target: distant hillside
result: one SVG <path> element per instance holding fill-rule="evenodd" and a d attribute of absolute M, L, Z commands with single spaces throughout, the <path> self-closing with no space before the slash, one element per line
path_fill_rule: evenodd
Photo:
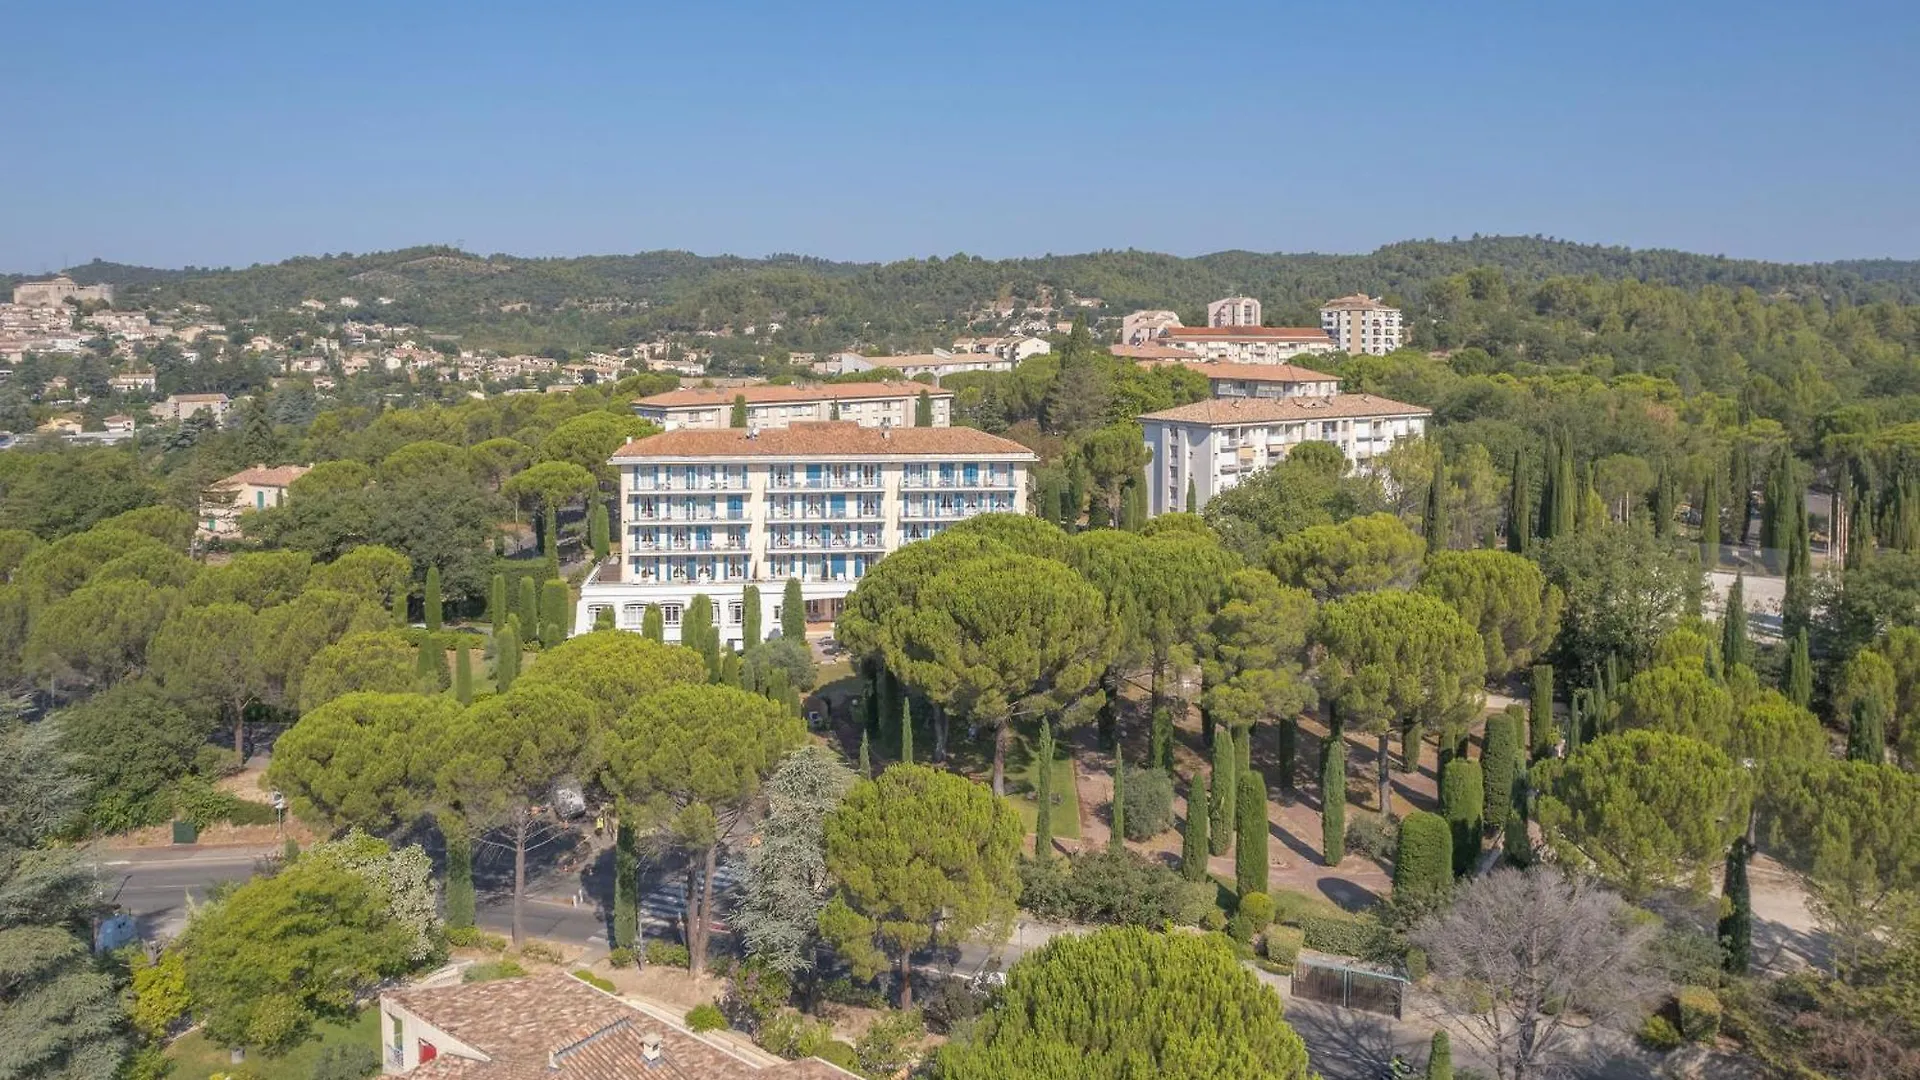
<path fill-rule="evenodd" d="M 1879 300 L 1920 303 L 1920 262 L 1883 260 L 1820 264 L 1780 264 L 1662 250 L 1635 250 L 1532 237 L 1397 242 L 1365 255 L 1275 254 L 1229 251 L 1189 259 L 1134 250 L 994 261 L 964 255 L 880 264 L 851 264 L 787 255 L 753 259 L 670 251 L 555 259 L 479 256 L 444 247 L 296 259 L 241 269 L 160 270 L 94 261 L 68 271 L 81 282 L 115 282 L 131 302 L 200 302 L 225 315 L 270 322 L 307 299 L 357 298 L 369 318 L 412 323 L 484 344 L 545 342 L 572 345 L 616 345 L 662 332 L 783 324 L 777 343 L 792 349 L 833 348 L 856 342 L 901 346 L 934 344 L 966 330 L 965 315 L 999 298 L 1061 304 L 1068 294 L 1101 299 L 1107 316 L 1140 307 L 1170 307 L 1186 313 L 1223 294 L 1246 293 L 1264 300 L 1270 321 L 1310 321 L 1320 300 L 1360 290 L 1415 304 L 1434 282 L 1481 268 L 1495 268 L 1517 283 L 1565 277 L 1644 281 L 1683 287 L 1752 287 L 1760 293 L 1861 303 Z"/>

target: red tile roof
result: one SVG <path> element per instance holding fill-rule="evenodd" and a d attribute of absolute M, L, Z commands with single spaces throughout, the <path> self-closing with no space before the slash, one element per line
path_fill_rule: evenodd
<path fill-rule="evenodd" d="M 867 427 L 850 421 L 797 423 L 785 428 L 759 430 L 756 436 L 747 429 L 678 430 L 650 436 L 627 443 L 612 455 L 613 464 L 639 458 L 718 457 L 811 457 L 999 455 L 1035 461 L 1034 453 L 1019 443 L 969 427 Z"/>
<path fill-rule="evenodd" d="M 1332 397 L 1250 398 L 1211 399 L 1143 415 L 1140 419 L 1206 424 L 1212 426 L 1268 422 L 1431 415 L 1431 410 L 1369 394 L 1340 394 Z"/>
<path fill-rule="evenodd" d="M 883 381 L 802 386 L 765 385 L 733 388 L 691 388 L 669 391 L 634 400 L 634 405 L 662 408 L 731 405 L 737 396 L 744 396 L 749 404 L 835 400 L 913 397 L 924 391 L 933 397 L 952 397 L 955 392 L 920 383 Z"/>
<path fill-rule="evenodd" d="M 296 479 L 310 471 L 311 466 L 287 465 L 268 468 L 263 465 L 256 465 L 217 482 L 214 486 L 223 488 L 250 485 L 264 487 L 287 487 Z"/>
<path fill-rule="evenodd" d="M 1331 340 L 1320 327 L 1241 327 L 1169 327 L 1162 334 L 1163 340 L 1231 340 L 1237 338 L 1258 341 L 1297 341 L 1315 343 L 1325 342 L 1331 345 Z"/>

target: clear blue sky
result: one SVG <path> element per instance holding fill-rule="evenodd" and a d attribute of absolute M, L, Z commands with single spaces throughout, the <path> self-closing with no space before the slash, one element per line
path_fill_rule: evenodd
<path fill-rule="evenodd" d="M 0 269 L 41 270 L 94 257 L 166 266 L 242 264 L 308 254 L 459 242 L 472 251 L 559 255 L 673 248 L 752 255 L 792 251 L 853 260 L 968 252 L 998 257 L 1128 246 L 1190 255 L 1223 249 L 1360 252 L 1397 239 L 1508 232 L 1789 260 L 1920 255 L 1920 5 L 1911 0 L 1409 3 L 687 3 L 167 3 L 90 0 L 79 4 L 11 4 L 5 21 L 8 106 L 0 123 Z"/>

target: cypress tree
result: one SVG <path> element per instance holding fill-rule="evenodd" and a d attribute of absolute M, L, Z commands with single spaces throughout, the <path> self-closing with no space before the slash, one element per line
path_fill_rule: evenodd
<path fill-rule="evenodd" d="M 762 689 L 762 695 L 769 700 L 782 703 L 787 703 L 790 697 L 790 687 L 788 678 L 784 669 L 776 668 L 769 675 L 766 686 Z"/>
<path fill-rule="evenodd" d="M 797 578 L 789 578 L 784 588 L 781 616 L 782 637 L 787 640 L 805 643 L 806 612 L 802 586 Z"/>
<path fill-rule="evenodd" d="M 612 630 L 616 628 L 615 616 L 612 607 L 601 607 L 594 612 L 593 631 Z"/>
<path fill-rule="evenodd" d="M 900 730 L 900 750 L 899 761 L 910 764 L 914 761 L 913 720 L 910 697 L 902 686 L 899 694 L 900 710 L 899 726 Z M 1051 737 L 1049 733 L 1046 745 L 1051 746 Z"/>
<path fill-rule="evenodd" d="M 476 898 L 472 867 L 471 841 L 462 821 L 449 817 L 443 825 L 446 848 L 447 878 L 445 899 L 446 911 L 445 923 L 450 928 L 470 928 L 475 924 Z"/>
<path fill-rule="evenodd" d="M 743 591 L 743 648 L 750 648 L 761 643 L 764 639 L 763 630 L 763 615 L 761 597 L 757 585 L 749 583 Z"/>
<path fill-rule="evenodd" d="M 1269 848 L 1269 825 L 1266 788 L 1261 774 L 1253 770 L 1248 770 L 1238 778 L 1236 815 L 1238 830 L 1235 847 L 1236 885 L 1239 897 L 1268 892 Z"/>
<path fill-rule="evenodd" d="M 509 614 L 505 574 L 495 573 L 490 579 L 488 612 L 491 628 L 496 635 L 504 626 L 506 618 Z"/>
<path fill-rule="evenodd" d="M 509 616 L 501 633 L 495 639 L 495 690 L 505 692 L 517 677 L 520 665 L 521 644 L 518 616 Z"/>
<path fill-rule="evenodd" d="M 1884 704 L 1879 694 L 1869 693 L 1861 696 L 1853 704 L 1847 741 L 1846 756 L 1848 760 L 1879 764 L 1885 762 L 1885 737 L 1886 721 Z"/>
<path fill-rule="evenodd" d="M 1736 574 L 1736 579 L 1730 589 L 1722 619 L 1722 631 L 1721 652 L 1725 668 L 1729 671 L 1737 664 L 1751 667 L 1751 652 L 1747 632 L 1747 614 L 1744 604 L 1744 574 Z"/>
<path fill-rule="evenodd" d="M 542 598 L 543 602 L 541 640 L 544 647 L 553 647 L 565 639 L 569 631 L 569 593 L 567 584 L 560 580 L 548 580 L 543 587 Z"/>
<path fill-rule="evenodd" d="M 431 634 L 420 638 L 417 651 L 416 675 L 421 692 L 430 694 L 444 691 L 448 685 L 447 671 L 444 654 L 439 644 Z"/>
<path fill-rule="evenodd" d="M 1453 1080 L 1453 1071 L 1451 1063 L 1450 1038 L 1446 1030 L 1442 1028 L 1436 1030 L 1432 1036 L 1425 1074 L 1425 1080 Z"/>
<path fill-rule="evenodd" d="M 722 650 L 717 682 L 721 685 L 740 688 L 742 683 L 742 669 L 740 655 L 730 649 Z"/>
<path fill-rule="evenodd" d="M 393 622 L 398 626 L 404 628 L 410 625 L 409 612 L 409 591 L 405 588 L 397 588 L 391 598 Z"/>
<path fill-rule="evenodd" d="M 744 394 L 736 394 L 732 402 L 729 424 L 730 428 L 741 429 L 748 427 L 748 403 Z"/>
<path fill-rule="evenodd" d="M 589 522 L 589 540 L 596 564 L 604 563 L 610 553 L 610 524 L 609 511 L 603 500 L 596 493 L 590 513 Z"/>
<path fill-rule="evenodd" d="M 1483 780 L 1483 803 L 1485 821 L 1504 823 L 1511 808 L 1512 790 L 1518 755 L 1518 721 L 1512 713 L 1502 712 L 1489 717 L 1486 722 L 1480 761 Z"/>
<path fill-rule="evenodd" d="M 648 603 L 644 609 L 643 614 L 641 631 L 643 636 L 655 641 L 664 643 L 664 628 L 663 613 L 659 603 Z"/>
<path fill-rule="evenodd" d="M 523 639 L 530 639 L 538 635 L 540 624 L 539 585 L 531 575 L 520 578 L 518 618 Z"/>
<path fill-rule="evenodd" d="M 1667 462 L 1663 459 L 1660 465 L 1655 485 L 1650 495 L 1649 509 L 1655 538 L 1666 539 L 1670 537 L 1672 530 L 1672 520 L 1675 509 L 1673 483 Z"/>
<path fill-rule="evenodd" d="M 1701 523 L 1701 552 L 1703 565 L 1709 570 L 1718 565 L 1722 535 L 1720 518 L 1721 510 L 1718 475 L 1710 469 L 1703 488 L 1700 511 Z"/>
<path fill-rule="evenodd" d="M 1526 762 L 1517 762 L 1513 784 L 1510 811 L 1503 828 L 1504 855 L 1509 864 L 1523 868 L 1534 861 L 1528 824 L 1530 791 Z"/>
<path fill-rule="evenodd" d="M 923 389 L 919 392 L 916 402 L 914 420 L 914 426 L 923 427 L 929 427 L 934 426 L 935 419 L 933 406 L 929 391 Z"/>
<path fill-rule="evenodd" d="M 1236 779 L 1241 768 L 1231 729 L 1221 726 L 1216 731 L 1210 781 L 1209 852 L 1216 856 L 1225 854 L 1232 844 L 1235 825 L 1236 795 Z"/>
<path fill-rule="evenodd" d="M 1282 790 L 1288 792 L 1295 791 L 1295 779 L 1298 733 L 1298 717 L 1287 716 L 1280 719 L 1277 725 L 1277 756 Z"/>
<path fill-rule="evenodd" d="M 1795 633 L 1785 676 L 1784 693 L 1793 703 L 1803 708 L 1810 706 L 1812 692 L 1812 675 L 1807 628 L 1803 627 Z"/>
<path fill-rule="evenodd" d="M 1533 517 L 1531 505 L 1530 478 L 1528 474 L 1528 459 L 1524 450 L 1516 450 L 1511 471 L 1507 519 L 1507 547 L 1510 552 L 1523 555 L 1530 547 Z"/>
<path fill-rule="evenodd" d="M 1393 897 L 1401 904 L 1429 904 L 1445 894 L 1453 881 L 1455 861 L 1454 835 L 1448 822 L 1439 815 L 1415 809 L 1401 821 L 1392 871 Z"/>
<path fill-rule="evenodd" d="M 1053 836 L 1051 826 L 1052 796 L 1052 779 L 1054 759 L 1054 745 L 1051 722 L 1043 718 L 1035 755 L 1039 773 L 1034 785 L 1036 810 L 1034 851 L 1037 858 L 1051 857 L 1053 846 Z M 911 736 L 910 717 L 902 717 L 903 742 L 910 748 Z"/>
<path fill-rule="evenodd" d="M 1345 815 L 1346 797 L 1344 740 L 1336 737 L 1328 740 L 1323 750 L 1321 774 L 1322 822 L 1324 862 L 1330 867 L 1338 866 L 1344 857 Z"/>
<path fill-rule="evenodd" d="M 472 668 L 469 650 L 463 645 L 455 650 L 454 691 L 457 699 L 463 705 L 470 704 L 474 696 Z"/>
<path fill-rule="evenodd" d="M 1752 951 L 1752 923 L 1753 919 L 1748 872 L 1749 849 L 1745 837 L 1741 836 L 1734 840 L 1725 865 L 1721 914 L 1716 929 L 1721 948 L 1724 970 L 1742 976 L 1750 970 Z"/>
<path fill-rule="evenodd" d="M 1423 524 L 1428 554 L 1448 549 L 1448 528 L 1445 505 L 1446 469 L 1444 457 L 1436 457 L 1434 474 L 1427 493 Z"/>
<path fill-rule="evenodd" d="M 613 947 L 633 950 L 638 938 L 638 901 L 637 874 L 639 865 L 636 832 L 628 820 L 628 814 L 623 802 L 618 816 L 614 857 L 614 897 L 612 939 Z"/>
<path fill-rule="evenodd" d="M 426 571 L 424 598 L 424 623 L 429 632 L 437 632 L 443 627 L 443 616 L 440 571 L 438 565 L 430 565 Z"/>
<path fill-rule="evenodd" d="M 1209 820 L 1210 814 L 1208 784 L 1205 774 L 1196 772 L 1190 781 L 1186 819 L 1183 832 L 1182 873 L 1187 880 L 1197 882 L 1206 880 L 1208 873 L 1209 835 Z"/>
<path fill-rule="evenodd" d="M 1751 522 L 1751 456 L 1744 442 L 1737 441 L 1731 450 L 1727 510 L 1731 514 L 1730 527 L 1727 537 L 1734 546 L 1745 546 Z"/>
<path fill-rule="evenodd" d="M 544 507 L 541 554 L 551 561 L 557 561 L 557 551 L 559 535 L 557 521 L 557 508 L 550 504 Z"/>
<path fill-rule="evenodd" d="M 1530 743 L 1533 757 L 1540 758 L 1551 753 L 1558 740 L 1552 712 L 1554 669 L 1550 664 L 1539 664 L 1532 667 L 1532 689 L 1530 727 Z"/>
<path fill-rule="evenodd" d="M 871 765 L 869 735 L 863 731 L 858 750 L 858 766 L 861 779 L 870 779 L 873 775 Z"/>
<path fill-rule="evenodd" d="M 693 595 L 683 612 L 680 630 L 680 644 L 700 652 L 706 663 L 710 680 L 718 677 L 720 663 L 717 632 L 713 622 L 713 608 L 711 600 L 705 593 Z"/>
<path fill-rule="evenodd" d="M 1185 497 L 1184 510 L 1189 513 L 1199 513 L 1196 484 L 1193 477 L 1189 475 L 1185 491 Z"/>
<path fill-rule="evenodd" d="M 1442 775 L 1440 797 L 1441 811 L 1451 829 L 1453 870 L 1456 877 L 1468 873 L 1479 855 L 1485 815 L 1483 774 L 1479 764 L 1465 758 L 1456 758 L 1449 762 Z"/>
<path fill-rule="evenodd" d="M 1571 536 L 1578 526 L 1578 508 L 1584 491 L 1577 481 L 1573 450 L 1570 438 L 1563 436 L 1558 442 L 1558 458 L 1553 487 L 1553 538 Z"/>
<path fill-rule="evenodd" d="M 1108 846 L 1109 850 L 1117 852 L 1124 849 L 1125 813 L 1124 783 L 1125 777 L 1124 754 L 1123 747 L 1116 742 L 1112 783 L 1112 792 L 1110 806 L 1110 818 L 1111 828 Z"/>
<path fill-rule="evenodd" d="M 1173 726 L 1171 710 L 1163 706 L 1153 711 L 1150 729 L 1150 749 L 1148 767 L 1171 771 L 1172 761 Z"/>

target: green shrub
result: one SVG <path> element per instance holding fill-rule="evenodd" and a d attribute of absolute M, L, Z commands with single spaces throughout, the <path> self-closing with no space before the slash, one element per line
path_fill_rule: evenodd
<path fill-rule="evenodd" d="M 1394 898 L 1398 901 L 1416 903 L 1428 902 L 1447 891 L 1453 880 L 1453 838 L 1448 822 L 1438 815 L 1422 811 L 1414 811 L 1400 824 L 1398 849 L 1393 864 Z"/>
<path fill-rule="evenodd" d="M 1252 921 L 1242 914 L 1235 914 L 1227 920 L 1226 935 L 1239 945 L 1250 945 L 1255 933 Z"/>
<path fill-rule="evenodd" d="M 270 805 L 234 797 L 228 805 L 223 817 L 226 822 L 235 826 L 253 826 L 274 824 L 278 819 L 276 812 Z"/>
<path fill-rule="evenodd" d="M 756 1031 L 770 1017 L 787 1004 L 792 995 L 792 979 L 790 975 L 770 967 L 756 959 L 750 959 L 736 967 L 730 978 L 727 992 L 721 1003 L 722 1012 L 735 1024 L 750 1032 Z"/>
<path fill-rule="evenodd" d="M 1263 953 L 1267 959 L 1283 969 L 1285 973 L 1290 973 L 1305 942 L 1305 934 L 1299 927 L 1276 926 L 1268 929 L 1263 940 Z"/>
<path fill-rule="evenodd" d="M 310 1073 L 311 1080 L 364 1080 L 379 1073 L 381 1068 L 379 1053 L 371 1046 L 351 1044 L 328 1046 L 322 1049 Z"/>
<path fill-rule="evenodd" d="M 1227 924 L 1227 915 L 1217 907 L 1212 907 L 1202 918 L 1199 924 L 1202 929 L 1211 932 L 1223 932 Z"/>
<path fill-rule="evenodd" d="M 1424 979 L 1429 971 L 1429 959 L 1426 950 L 1416 946 L 1408 948 L 1403 960 L 1408 978 L 1416 982 Z"/>
<path fill-rule="evenodd" d="M 519 963 L 508 959 L 478 963 L 468 966 L 463 973 L 462 979 L 463 983 L 476 983 L 523 976 L 528 973 Z"/>
<path fill-rule="evenodd" d="M 1483 772 L 1479 763 L 1465 758 L 1455 758 L 1447 763 L 1441 779 L 1441 800 L 1442 814 L 1452 831 L 1452 871 L 1455 876 L 1463 875 L 1470 871 L 1479 855 L 1484 827 L 1484 800 L 1485 786 Z"/>
<path fill-rule="evenodd" d="M 1330 954 L 1370 959 L 1393 959 L 1394 951 L 1391 936 L 1386 928 L 1373 919 L 1353 916 L 1308 916 L 1300 920 L 1299 925 L 1303 933 L 1305 947 Z"/>
<path fill-rule="evenodd" d="M 646 962 L 650 965 L 686 968 L 690 963 L 690 953 L 686 946 L 658 939 L 647 940 L 644 950 Z"/>
<path fill-rule="evenodd" d="M 1256 933 L 1267 929 L 1273 920 L 1275 906 L 1271 895 L 1255 892 L 1238 898 L 1237 913 L 1247 918 Z"/>
<path fill-rule="evenodd" d="M 769 1052 L 790 1060 L 814 1056 L 827 1057 L 829 1044 L 833 1044 L 831 1024 L 811 1019 L 790 1008 L 785 1008 L 769 1017 L 754 1036 L 756 1044 Z M 841 1043 L 846 1049 L 848 1068 L 854 1067 L 857 1062 L 850 1045 Z"/>
<path fill-rule="evenodd" d="M 1679 1048 L 1683 1043 L 1683 1039 L 1673 1024 L 1665 1015 L 1655 1014 L 1648 1016 L 1635 1035 L 1638 1040 L 1645 1048 L 1658 1052 L 1666 1052 Z"/>
<path fill-rule="evenodd" d="M 821 983 L 817 988 L 817 992 L 822 999 L 835 1004 L 861 1008 L 883 1008 L 887 1006 L 886 996 L 869 982 L 855 982 L 851 977 L 844 976 Z"/>
<path fill-rule="evenodd" d="M 859 1070 L 869 1076 L 892 1076 L 909 1066 L 918 1055 L 918 1048 L 925 1035 L 925 1026 L 918 1012 L 909 1010 L 886 1013 L 867 1029 L 855 1045 Z"/>
<path fill-rule="evenodd" d="M 496 953 L 504 953 L 509 943 L 505 937 L 484 932 L 474 927 L 449 927 L 445 933 L 448 944 L 454 947 L 477 948 Z"/>
<path fill-rule="evenodd" d="M 1681 988 L 1676 997 L 1680 1032 L 1688 1040 L 1694 1042 L 1709 1042 L 1718 1036 L 1722 1019 L 1722 1005 L 1714 991 L 1705 987 L 1689 986 Z"/>
<path fill-rule="evenodd" d="M 728 1028 L 728 1024 L 726 1018 L 719 1008 L 711 1003 L 702 1003 L 688 1012 L 685 1017 L 688 1028 L 697 1034 Z"/>
<path fill-rule="evenodd" d="M 856 1049 L 852 1044 L 839 1040 L 829 1039 L 810 1056 L 818 1057 L 842 1069 L 856 1073 L 859 1068 L 859 1057 Z"/>
<path fill-rule="evenodd" d="M 1371 813 L 1363 813 L 1347 821 L 1345 833 L 1345 845 L 1348 850 L 1361 852 L 1383 866 L 1391 864 L 1398 841 L 1399 823 L 1389 816 Z"/>
<path fill-rule="evenodd" d="M 615 948 L 609 951 L 608 960 L 609 964 L 616 968 L 624 968 L 632 966 L 635 961 L 635 956 L 631 949 L 625 948 Z"/>
<path fill-rule="evenodd" d="M 520 950 L 520 954 L 523 958 L 546 963 L 561 963 L 564 956 L 554 947 L 538 940 L 528 940 Z"/>
<path fill-rule="evenodd" d="M 1049 920 L 1159 927 L 1169 923 L 1191 924 L 1203 918 L 1210 906 L 1214 888 L 1208 883 L 1188 883 L 1179 872 L 1131 851 L 1100 849 L 1060 859 L 1029 860 L 1022 863 L 1022 906 L 1038 917 Z"/>
<path fill-rule="evenodd" d="M 1173 826 L 1174 785 L 1165 770 L 1156 769 L 1128 770 L 1123 797 L 1125 834 L 1129 840 L 1146 841 L 1163 833 Z"/>
<path fill-rule="evenodd" d="M 916 1002 L 929 1029 L 939 1034 L 950 1034 L 957 1027 L 980 1016 L 986 1008 L 988 997 L 976 992 L 959 979 L 939 979 L 923 993 L 916 993 Z"/>
<path fill-rule="evenodd" d="M 616 991 L 615 985 L 610 981 L 586 969 L 577 969 L 571 972 L 572 976 L 579 980 L 606 992 L 611 993 Z"/>

